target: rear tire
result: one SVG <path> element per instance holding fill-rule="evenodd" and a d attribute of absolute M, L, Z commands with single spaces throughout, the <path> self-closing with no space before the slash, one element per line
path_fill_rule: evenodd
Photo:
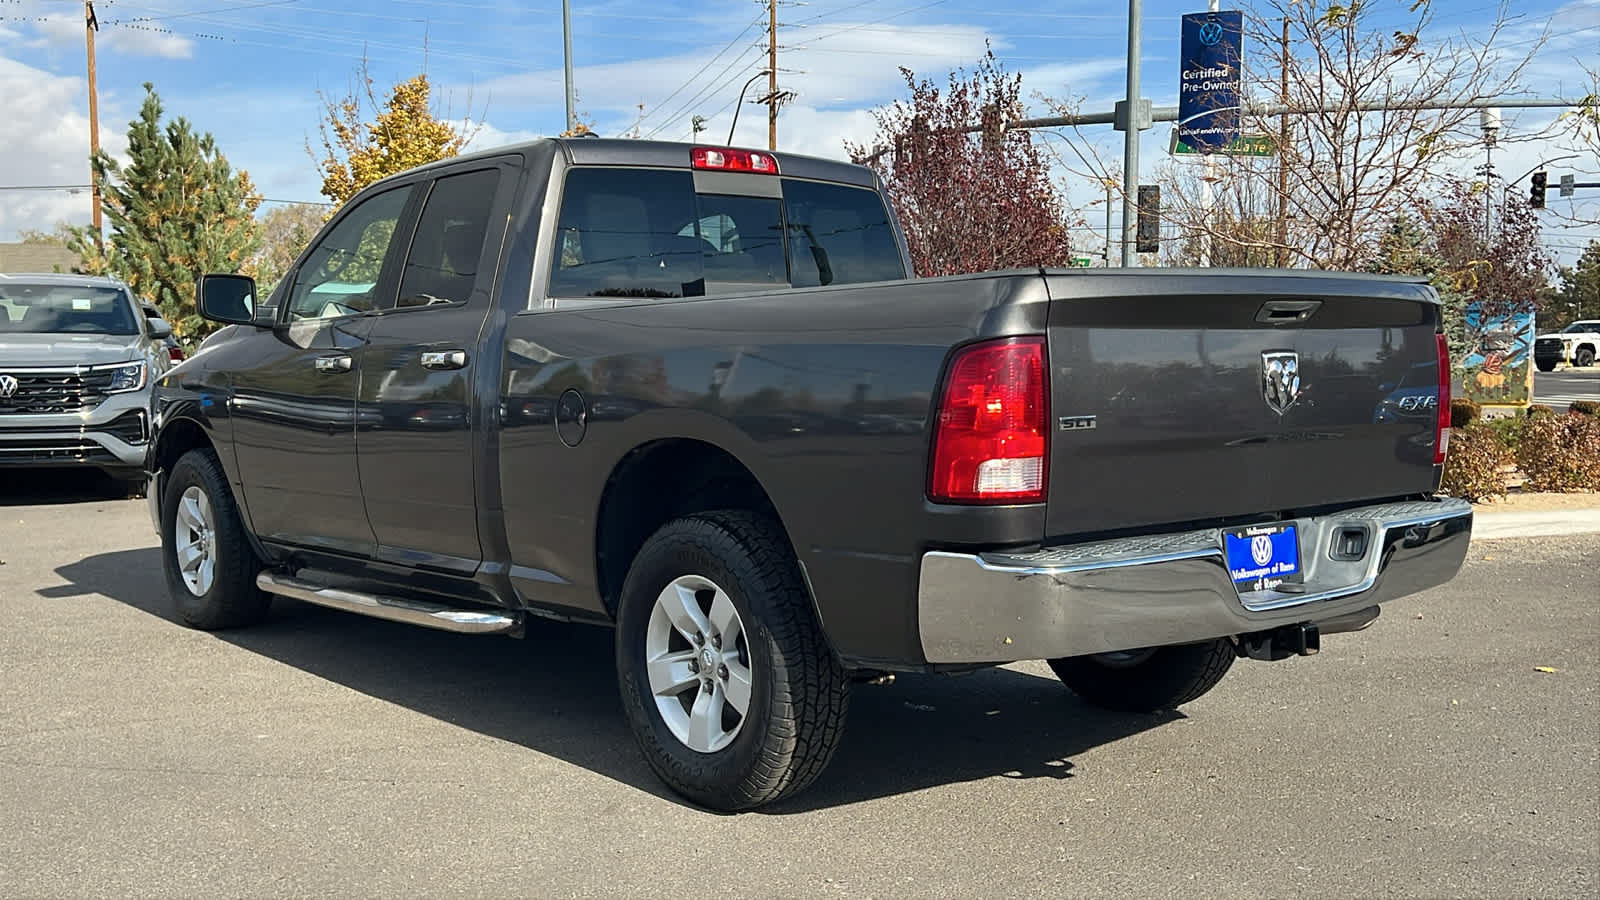
<path fill-rule="evenodd" d="M 1119 712 L 1150 712 L 1172 709 L 1199 698 L 1216 686 L 1231 667 L 1237 654 L 1232 643 L 1224 638 L 1202 643 L 1160 647 L 1118 654 L 1106 654 L 1052 659 L 1047 662 L 1061 681 L 1078 696 L 1092 705 Z"/>
<path fill-rule="evenodd" d="M 170 595 L 175 599 L 180 621 L 192 628 L 208 630 L 247 626 L 265 619 L 272 598 L 257 588 L 254 579 L 263 566 L 250 545 L 220 461 L 209 447 L 187 451 L 172 468 L 162 500 L 162 544 L 163 566 Z"/>
<path fill-rule="evenodd" d="M 1578 367 L 1589 367 L 1594 363 L 1596 356 L 1595 351 L 1588 347 L 1581 347 L 1574 353 L 1574 364 Z"/>
<path fill-rule="evenodd" d="M 771 519 L 743 511 L 716 511 L 670 521 L 647 540 L 632 563 L 621 592 L 616 633 L 616 655 L 623 706 L 631 728 L 651 768 L 673 791 L 705 807 L 729 812 L 751 809 L 795 794 L 813 782 L 832 758 L 841 736 L 848 705 L 848 678 L 825 638 L 786 536 Z"/>

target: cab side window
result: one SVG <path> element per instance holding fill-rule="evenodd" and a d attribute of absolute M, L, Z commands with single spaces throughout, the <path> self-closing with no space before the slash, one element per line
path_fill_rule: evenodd
<path fill-rule="evenodd" d="M 487 169 L 439 178 L 434 184 L 418 221 L 402 274 L 398 296 L 398 307 L 409 307 L 467 303 L 476 282 L 500 177 L 499 169 Z"/>
<path fill-rule="evenodd" d="M 376 293 L 379 279 L 394 233 L 411 191 L 410 185 L 392 189 L 366 199 L 342 219 L 310 253 L 298 271 L 290 292 L 288 314 L 289 321 L 357 315 L 372 309 L 379 303 Z"/>

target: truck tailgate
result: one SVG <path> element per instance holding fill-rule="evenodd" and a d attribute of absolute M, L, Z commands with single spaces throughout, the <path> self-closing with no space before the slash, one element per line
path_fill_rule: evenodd
<path fill-rule="evenodd" d="M 1048 337 L 1053 423 L 1046 527 L 1050 537 L 1240 517 L 1259 517 L 1333 504 L 1417 494 L 1434 489 L 1438 305 L 1421 284 L 1343 275 L 1125 270 L 1127 274 L 1047 273 L 1051 302 Z"/>

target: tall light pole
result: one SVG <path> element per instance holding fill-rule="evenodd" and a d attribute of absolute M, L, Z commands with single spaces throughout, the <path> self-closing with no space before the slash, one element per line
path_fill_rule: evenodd
<path fill-rule="evenodd" d="M 577 125 L 573 71 L 571 35 L 571 19 L 570 0 L 562 0 L 565 80 L 565 92 L 567 131 L 571 133 L 575 131 Z"/>
<path fill-rule="evenodd" d="M 728 144 L 732 145 L 734 141 L 734 135 L 740 110 L 744 101 L 744 96 L 750 85 L 760 78 L 769 75 L 767 71 L 762 71 L 753 76 L 746 82 L 742 88 L 738 99 L 735 105 L 735 110 L 729 133 Z"/>
<path fill-rule="evenodd" d="M 1203 267 L 1211 267 L 1212 225 L 1214 214 L 1214 183 L 1218 180 L 1213 153 L 1205 152 L 1203 156 L 1204 164 L 1204 173 L 1202 177 L 1202 223 L 1204 231 L 1202 238 L 1199 265 Z M 1208 12 L 1219 12 L 1219 0 L 1208 0 Z"/>
<path fill-rule="evenodd" d="M 1137 108 L 1140 104 L 1140 70 L 1142 11 L 1141 0 L 1129 0 L 1129 17 L 1127 42 L 1126 109 L 1123 186 L 1122 264 L 1125 268 L 1136 265 L 1136 196 L 1139 179 L 1139 142 L 1141 135 L 1141 116 Z"/>
<path fill-rule="evenodd" d="M 1492 154 L 1501 126 L 1501 115 L 1498 108 L 1482 108 L 1480 112 L 1480 123 L 1483 135 L 1486 153 L 1485 184 L 1485 207 L 1484 238 L 1487 243 L 1492 238 L 1492 212 L 1493 208 L 1492 189 L 1493 172 L 1492 161 Z"/>

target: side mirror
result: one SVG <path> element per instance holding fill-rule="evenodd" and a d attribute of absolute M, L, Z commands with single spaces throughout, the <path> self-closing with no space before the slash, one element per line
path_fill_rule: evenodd
<path fill-rule="evenodd" d="M 146 320 L 149 334 L 152 338 L 160 340 L 171 336 L 173 332 L 170 324 L 161 318 L 155 318 L 153 317 Z"/>
<path fill-rule="evenodd" d="M 197 277 L 195 294 L 198 312 L 204 318 L 224 324 L 253 324 L 256 287 L 252 277 L 234 274 L 205 274 Z"/>

